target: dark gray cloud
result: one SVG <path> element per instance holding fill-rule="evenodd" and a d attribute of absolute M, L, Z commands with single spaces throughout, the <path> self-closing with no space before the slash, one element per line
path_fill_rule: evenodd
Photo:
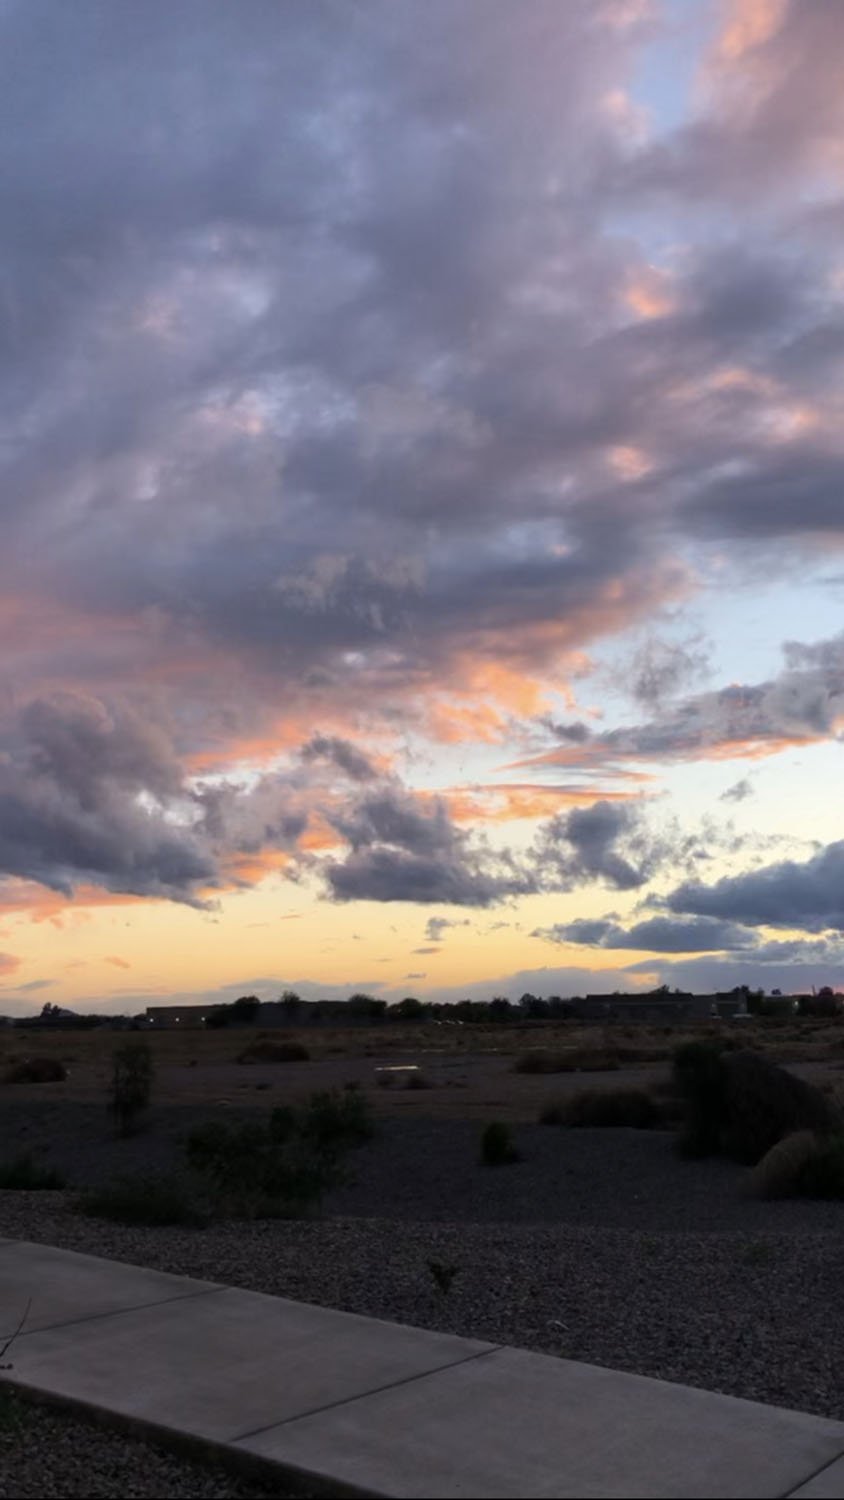
<path fill-rule="evenodd" d="M 760 683 L 733 683 L 726 687 L 686 697 L 678 703 L 658 708 L 650 719 L 637 724 L 592 735 L 583 748 L 584 765 L 628 758 L 661 760 L 699 755 L 733 746 L 737 753 L 757 745 L 775 750 L 782 742 L 834 737 L 844 709 L 844 634 L 814 643 L 785 642 L 783 649 L 786 664 L 781 674 Z M 578 750 L 551 751 L 547 759 L 570 764 L 577 762 Z M 558 728 L 539 718 L 539 729 L 551 729 L 559 739 Z"/>
<path fill-rule="evenodd" d="M 536 861 L 548 888 L 565 890 L 593 880 L 600 880 L 619 891 L 643 886 L 666 856 L 665 845 L 648 830 L 639 808 L 625 803 L 600 800 L 588 807 L 576 807 L 547 821 L 540 829 L 535 846 Z"/>
<path fill-rule="evenodd" d="M 490 851 L 455 828 L 442 807 L 382 786 L 366 756 L 335 729 L 422 724 L 431 694 L 451 689 L 475 702 L 483 668 L 568 675 L 572 652 L 643 619 L 689 587 L 694 548 L 713 543 L 742 569 L 762 550 L 774 573 L 802 567 L 807 545 L 839 543 L 842 475 L 834 400 L 844 362 L 838 269 L 841 206 L 814 191 L 842 122 L 832 7 L 788 6 L 783 31 L 758 43 L 744 76 L 722 57 L 711 96 L 688 129 L 640 142 L 622 94 L 662 22 L 615 0 L 580 6 L 506 0 L 264 0 L 60 6 L 18 0 L 0 11 L 0 188 L 7 226 L 0 249 L 0 525 L 4 635 L 0 682 L 0 869 L 67 890 L 81 882 L 180 899 L 217 882 L 231 856 L 296 845 L 322 761 L 372 793 L 331 812 L 348 853 L 324 866 L 334 897 L 474 904 L 596 880 L 635 890 L 678 856 L 679 840 L 649 834 L 637 814 L 604 802 L 551 821 L 526 862 Z M 699 665 L 695 646 L 648 646 L 630 680 L 653 719 L 607 735 L 549 716 L 544 728 L 573 755 L 669 757 L 745 741 L 831 734 L 841 711 L 841 642 L 790 648 L 781 678 L 675 701 Z M 304 748 L 296 774 L 195 781 L 190 768 L 272 736 L 287 713 Z"/>
<path fill-rule="evenodd" d="M 732 922 L 705 917 L 681 919 L 666 917 L 653 917 L 634 923 L 629 928 L 609 919 L 581 919 L 536 930 L 532 935 L 554 942 L 579 944 L 611 949 L 640 949 L 655 952 L 691 953 L 756 948 L 757 941 L 754 933 Z"/>
<path fill-rule="evenodd" d="M 378 774 L 370 759 L 352 743 L 340 737 L 333 736 L 315 735 L 302 749 L 302 757 L 306 762 L 322 759 L 327 759 L 352 780 L 358 782 L 366 782 L 375 779 Z"/>
<path fill-rule="evenodd" d="M 671 911 L 727 919 L 753 926 L 794 927 L 817 933 L 830 928 L 844 932 L 844 840 L 825 845 L 804 862 L 782 861 L 742 874 L 724 878 L 709 886 L 692 882 L 682 884 L 665 898 L 665 904 Z"/>
<path fill-rule="evenodd" d="M 722 793 L 720 795 L 720 800 L 725 801 L 741 802 L 752 796 L 754 790 L 749 778 L 743 777 L 733 784 Z"/>
<path fill-rule="evenodd" d="M 341 861 L 327 857 L 319 864 L 331 895 L 338 900 L 404 901 L 484 907 L 518 894 L 526 894 L 537 888 L 534 877 L 506 852 L 495 851 L 475 842 L 453 824 L 441 799 L 422 800 L 394 785 L 385 785 L 346 809 L 327 814 L 331 822 L 350 849 Z"/>
<path fill-rule="evenodd" d="M 426 940 L 433 942 L 439 942 L 444 932 L 450 928 L 470 925 L 469 919 L 452 919 L 440 917 L 432 917 L 427 920 L 425 931 Z"/>
<path fill-rule="evenodd" d="M 0 877 L 20 877 L 69 894 L 82 883 L 114 891 L 197 902 L 201 890 L 222 883 L 227 858 L 267 847 L 293 847 L 305 826 L 305 817 L 294 805 L 290 788 L 277 777 L 265 776 L 246 788 L 223 783 L 194 785 L 187 780 L 163 728 L 140 720 L 126 704 L 118 710 L 90 697 L 65 692 L 26 703 L 0 742 Z"/>
<path fill-rule="evenodd" d="M 681 690 L 686 690 L 699 678 L 705 674 L 708 666 L 708 654 L 700 639 L 676 641 L 651 637 L 637 649 L 625 670 L 623 682 L 633 698 L 647 710 L 656 711 L 666 699 L 676 697 Z"/>
<path fill-rule="evenodd" d="M 196 738 L 210 661 L 228 663 L 217 692 L 261 701 L 269 678 L 310 697 L 382 703 L 449 676 L 457 653 L 533 666 L 640 617 L 683 583 L 673 559 L 678 532 L 802 537 L 835 520 L 840 478 L 834 453 L 772 444 L 760 426 L 766 370 L 795 404 L 812 397 L 839 349 L 827 336 L 835 298 L 825 273 L 836 250 L 814 219 L 789 223 L 802 260 L 751 216 L 733 244 L 703 233 L 672 271 L 665 311 L 643 320 L 631 314 L 626 287 L 654 275 L 644 249 L 614 221 L 631 193 L 667 195 L 682 211 L 718 161 L 728 176 L 747 141 L 772 164 L 743 185 L 747 201 L 786 171 L 756 119 L 742 126 L 716 98 L 702 124 L 667 148 L 634 145 L 609 106 L 659 20 L 635 21 L 611 0 L 581 8 L 534 0 L 528 9 L 500 0 L 250 3 L 242 26 L 225 3 L 145 4 L 142 14 L 81 0 L 60 15 L 40 3 L 4 7 L 0 67 L 5 122 L 0 181 L 9 226 L 0 271 L 7 366 L 0 376 L 9 437 L 4 453 L 4 561 L 10 587 L 25 565 L 30 590 L 77 618 L 73 637 L 9 656 L 9 673 L 47 672 L 69 650 L 78 681 L 110 667 L 123 681 L 186 657 L 172 709 Z M 830 83 L 803 93 L 809 62 L 824 63 L 823 26 L 789 12 L 790 143 L 788 161 L 803 160 L 822 123 L 817 96 L 835 113 Z M 710 385 L 724 364 L 747 366 L 760 388 Z M 646 697 L 671 670 L 666 661 L 639 674 Z M 612 453 L 643 452 L 643 469 L 618 470 Z"/>

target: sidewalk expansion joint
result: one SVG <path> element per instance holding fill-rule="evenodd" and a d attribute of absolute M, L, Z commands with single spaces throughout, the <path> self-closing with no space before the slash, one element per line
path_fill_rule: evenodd
<path fill-rule="evenodd" d="M 340 1398 L 261 1426 L 229 1438 L 228 1443 L 238 1444 L 266 1432 L 345 1406 L 349 1406 L 379 1394 L 405 1386 L 488 1357 L 505 1346 L 494 1345 L 489 1348 L 443 1364 L 434 1368 L 388 1382 L 352 1396 Z"/>

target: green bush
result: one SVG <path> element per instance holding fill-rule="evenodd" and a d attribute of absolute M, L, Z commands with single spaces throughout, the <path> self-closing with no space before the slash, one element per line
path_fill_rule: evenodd
<path fill-rule="evenodd" d="M 804 1129 L 828 1134 L 841 1121 L 837 1106 L 816 1088 L 752 1050 L 726 1054 L 718 1042 L 694 1042 L 677 1049 L 674 1059 L 674 1080 L 684 1105 L 684 1121 L 679 1144 L 685 1155 L 702 1156 L 723 1153 L 747 1165 L 755 1165 L 783 1137 Z"/>
<path fill-rule="evenodd" d="M 0 1189 L 33 1191 L 42 1190 L 57 1190 L 65 1187 L 65 1179 L 62 1174 L 54 1169 L 41 1167 L 36 1163 L 30 1153 L 23 1153 L 10 1161 L 0 1165 Z"/>
<path fill-rule="evenodd" d="M 481 1139 L 481 1159 L 486 1166 L 499 1166 L 517 1162 L 520 1158 L 512 1138 L 511 1128 L 501 1121 L 492 1121 L 485 1127 Z"/>
<path fill-rule="evenodd" d="M 844 1199 L 844 1134 L 822 1136 L 810 1131 L 800 1131 L 785 1137 L 772 1147 L 758 1163 L 753 1172 L 753 1187 L 760 1196 L 768 1198 L 785 1198 L 800 1197 L 830 1199 Z"/>
<path fill-rule="evenodd" d="M 118 1133 L 123 1136 L 130 1134 L 136 1127 L 142 1114 L 149 1107 L 153 1078 L 153 1066 L 151 1050 L 146 1041 L 130 1042 L 114 1051 L 112 1062 L 112 1076 L 109 1109 L 115 1120 Z"/>
<path fill-rule="evenodd" d="M 753 1166 L 784 1136 L 806 1129 L 826 1134 L 840 1124 L 840 1117 L 834 1102 L 826 1098 L 817 1088 L 755 1052 L 746 1051 L 733 1054 L 724 1059 L 726 1078 L 725 1114 L 722 1136 L 722 1150 L 733 1159 Z"/>
<path fill-rule="evenodd" d="M 786 1136 L 769 1149 L 754 1168 L 752 1176 L 752 1189 L 758 1196 L 768 1199 L 788 1198 L 797 1195 L 797 1186 L 801 1172 L 806 1162 L 817 1151 L 818 1137 L 812 1131 L 799 1131 Z"/>
<path fill-rule="evenodd" d="M 213 1121 L 195 1128 L 188 1137 L 188 1162 L 204 1178 L 210 1191 L 212 1208 L 217 1213 L 248 1218 L 268 1218 L 294 1216 L 315 1205 L 329 1188 L 344 1180 L 336 1154 L 321 1150 L 302 1135 L 300 1120 L 290 1120 L 291 1111 L 279 1110 L 266 1123 Z"/>
<path fill-rule="evenodd" d="M 711 1041 L 691 1041 L 676 1047 L 673 1058 L 673 1081 L 683 1104 L 683 1124 L 679 1140 L 680 1152 L 691 1157 L 703 1157 L 717 1153 L 721 1148 L 722 1132 L 725 1115 L 726 1085 L 726 1068 L 719 1043 Z"/>
<path fill-rule="evenodd" d="M 355 1086 L 348 1086 L 342 1090 L 336 1089 L 316 1092 L 311 1095 L 304 1107 L 301 1126 L 303 1137 L 320 1149 L 331 1151 L 350 1149 L 368 1142 L 376 1132 L 370 1104 L 364 1093 Z"/>
<path fill-rule="evenodd" d="M 797 1180 L 797 1194 L 802 1197 L 829 1199 L 844 1199 L 844 1134 L 833 1134 L 819 1139 L 815 1150 L 805 1161 Z"/>
<path fill-rule="evenodd" d="M 302 1043 L 294 1041 L 282 1041 L 270 1039 L 257 1039 L 246 1047 L 237 1057 L 236 1061 L 240 1064 L 269 1063 L 286 1063 L 310 1060 L 310 1053 Z"/>
<path fill-rule="evenodd" d="M 10 1066 L 5 1075 L 5 1082 L 15 1084 L 57 1082 L 67 1080 L 67 1069 L 61 1061 L 51 1058 L 26 1058 Z"/>
<path fill-rule="evenodd" d="M 578 1127 L 636 1128 L 641 1129 L 655 1128 L 662 1123 L 662 1112 L 656 1100 L 647 1091 L 632 1088 L 588 1089 L 548 1105 L 540 1112 L 539 1123 Z"/>
<path fill-rule="evenodd" d="M 188 1187 L 178 1179 L 152 1176 L 125 1176 L 108 1186 L 85 1193 L 77 1201 L 78 1211 L 89 1217 L 105 1219 L 122 1225 L 159 1227 L 173 1225 L 201 1226 L 207 1219 L 194 1201 Z"/>

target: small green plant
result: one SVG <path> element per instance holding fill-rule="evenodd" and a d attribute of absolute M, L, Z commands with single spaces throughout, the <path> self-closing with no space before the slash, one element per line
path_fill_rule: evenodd
<path fill-rule="evenodd" d="M 27 1152 L 21 1154 L 9 1162 L 0 1164 L 0 1189 L 32 1191 L 45 1190 L 58 1190 L 64 1188 L 65 1180 L 61 1173 L 54 1169 L 41 1167 L 34 1160 L 32 1154 Z"/>
<path fill-rule="evenodd" d="M 449 1294 L 454 1279 L 460 1272 L 460 1267 L 435 1260 L 428 1260 L 427 1266 L 431 1276 L 440 1293 L 445 1297 Z"/>
<path fill-rule="evenodd" d="M 153 1078 L 153 1067 L 151 1049 L 145 1041 L 130 1042 L 114 1051 L 109 1109 L 115 1120 L 118 1134 L 126 1137 L 135 1129 L 142 1114 L 149 1107 Z"/>
<path fill-rule="evenodd" d="M 108 1220 L 122 1225 L 160 1227 L 171 1225 L 198 1227 L 206 1222 L 206 1217 L 194 1201 L 186 1184 L 173 1177 L 139 1176 L 123 1176 L 113 1184 L 82 1194 L 76 1204 L 78 1211 L 86 1216 Z"/>
<path fill-rule="evenodd" d="M 44 1057 L 23 1059 L 11 1065 L 5 1073 L 5 1082 L 15 1084 L 59 1082 L 65 1081 L 67 1077 L 67 1069 L 63 1063 L 57 1059 Z"/>
<path fill-rule="evenodd" d="M 510 1127 L 500 1121 L 492 1121 L 484 1129 L 481 1139 L 481 1158 L 484 1164 L 492 1167 L 515 1163 L 521 1159 L 513 1141 Z"/>

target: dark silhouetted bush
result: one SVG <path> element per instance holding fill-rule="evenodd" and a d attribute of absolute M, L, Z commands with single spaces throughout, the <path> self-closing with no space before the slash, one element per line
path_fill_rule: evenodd
<path fill-rule="evenodd" d="M 546 1105 L 539 1115 L 539 1123 L 576 1127 L 595 1127 L 648 1129 L 658 1127 L 664 1118 L 659 1104 L 647 1091 L 632 1088 L 589 1089 Z"/>
<path fill-rule="evenodd" d="M 302 1121 L 292 1110 L 276 1110 L 267 1122 L 231 1122 L 215 1121 L 196 1127 L 188 1137 L 188 1162 L 206 1180 L 214 1212 L 248 1218 L 290 1217 L 303 1212 L 318 1202 L 326 1190 L 343 1180 L 337 1153 L 321 1149 L 303 1134 Z"/>
<path fill-rule="evenodd" d="M 174 1178 L 150 1176 L 125 1176 L 114 1183 L 102 1188 L 85 1193 L 77 1201 L 77 1210 L 86 1216 L 104 1219 L 124 1225 L 157 1227 L 171 1225 L 199 1227 L 208 1220 L 194 1201 L 188 1185 Z"/>
<path fill-rule="evenodd" d="M 835 1129 L 841 1118 L 836 1105 L 816 1088 L 754 1051 L 725 1053 L 718 1043 L 694 1042 L 676 1050 L 674 1061 L 674 1079 L 684 1106 L 684 1120 L 679 1146 L 686 1155 L 699 1156 L 723 1153 L 744 1164 L 755 1165 L 783 1137 L 805 1129 L 825 1134 Z"/>
<path fill-rule="evenodd" d="M 500 1121 L 492 1121 L 484 1129 L 481 1139 L 481 1157 L 484 1164 L 492 1167 L 515 1163 L 520 1159 L 519 1153 L 514 1144 L 510 1127 Z"/>
<path fill-rule="evenodd" d="M 310 1060 L 310 1052 L 301 1042 L 257 1039 L 246 1047 L 238 1056 L 236 1060 L 241 1064 L 268 1063 L 288 1063 Z"/>
<path fill-rule="evenodd" d="M 130 1042 L 114 1051 L 109 1110 L 115 1120 L 118 1133 L 123 1136 L 130 1134 L 137 1127 L 140 1117 L 149 1106 L 153 1079 L 153 1066 L 151 1050 L 146 1041 Z"/>
<path fill-rule="evenodd" d="M 825 1134 L 831 1132 L 841 1121 L 836 1105 L 812 1085 L 755 1052 L 745 1051 L 729 1055 L 724 1060 L 726 1077 L 725 1114 L 722 1136 L 722 1150 L 735 1160 L 753 1166 L 784 1136 L 805 1129 Z"/>
<path fill-rule="evenodd" d="M 30 1153 L 23 1153 L 7 1163 L 0 1164 L 0 1189 L 34 1191 L 43 1190 L 58 1190 L 65 1187 L 65 1179 L 62 1174 L 54 1169 L 42 1167 L 37 1164 Z"/>
<path fill-rule="evenodd" d="M 680 1150 L 687 1157 L 702 1157 L 717 1154 L 721 1149 L 726 1097 L 726 1071 L 721 1047 L 717 1041 L 693 1041 L 681 1045 L 675 1050 L 673 1060 L 673 1080 L 683 1104 L 683 1124 L 679 1139 Z"/>
<path fill-rule="evenodd" d="M 26 1058 L 11 1065 L 5 1075 L 5 1082 L 15 1084 L 58 1082 L 67 1079 L 67 1069 L 59 1059 L 46 1058 Z"/>
<path fill-rule="evenodd" d="M 321 1149 L 330 1151 L 350 1149 L 368 1142 L 376 1132 L 371 1107 L 365 1094 L 355 1086 L 348 1086 L 341 1090 L 336 1089 L 316 1092 L 311 1095 L 303 1109 L 301 1127 L 303 1137 Z"/>
<path fill-rule="evenodd" d="M 830 1199 L 844 1199 L 844 1135 L 838 1133 L 824 1136 L 811 1131 L 800 1131 L 785 1137 L 772 1147 L 758 1163 L 753 1172 L 753 1187 L 760 1196 L 768 1198 L 785 1198 L 800 1197 Z"/>

